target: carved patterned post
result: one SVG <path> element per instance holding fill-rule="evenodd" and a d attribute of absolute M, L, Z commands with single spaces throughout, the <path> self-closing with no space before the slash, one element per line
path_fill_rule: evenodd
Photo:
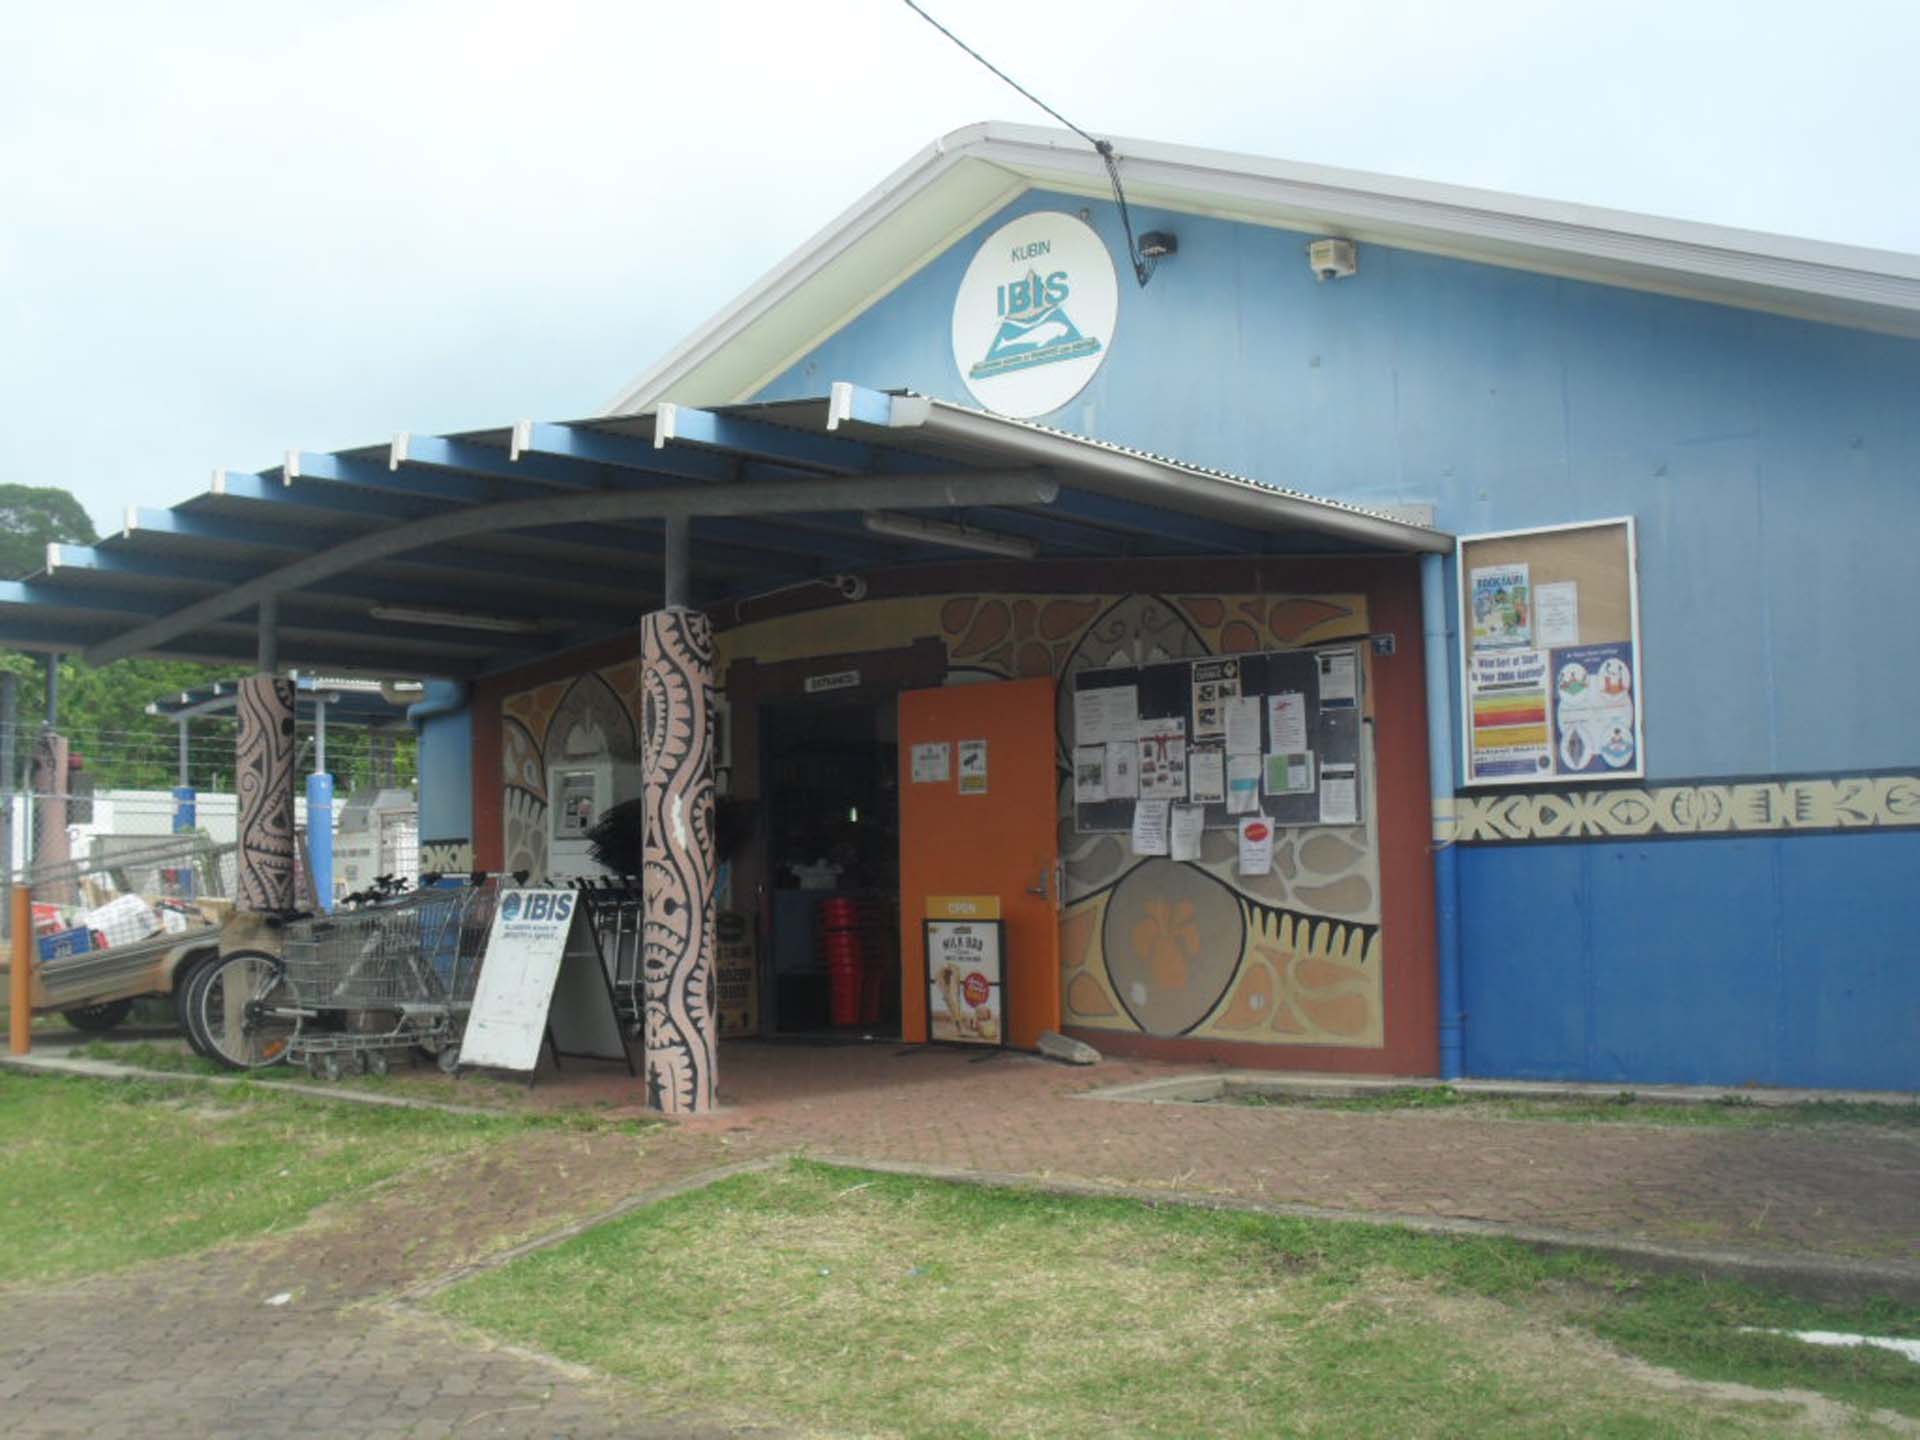
<path fill-rule="evenodd" d="M 716 865 L 713 825 L 713 657 L 711 620 L 699 611 L 671 608 L 648 613 L 642 620 L 644 719 L 644 900 L 645 1063 L 650 1105 L 667 1113 L 704 1113 L 714 1104 L 717 1066 L 711 990 L 714 946 Z"/>
<path fill-rule="evenodd" d="M 257 674 L 239 681 L 236 783 L 239 800 L 238 884 L 236 899 L 238 909 L 259 913 L 292 909 L 295 903 L 294 773 L 295 769 L 295 688 L 292 681 L 267 674 Z"/>

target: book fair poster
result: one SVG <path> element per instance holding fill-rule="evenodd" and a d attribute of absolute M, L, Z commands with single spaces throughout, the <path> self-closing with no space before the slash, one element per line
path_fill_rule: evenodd
<path fill-rule="evenodd" d="M 1470 571 L 1473 650 L 1532 647 L 1533 641 L 1529 564 L 1519 563 L 1474 568 Z"/>

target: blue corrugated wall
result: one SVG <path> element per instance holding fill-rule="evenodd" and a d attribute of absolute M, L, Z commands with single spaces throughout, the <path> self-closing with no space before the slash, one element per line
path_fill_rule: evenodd
<path fill-rule="evenodd" d="M 1641 843 L 1524 844 L 1461 848 L 1466 1073 L 1476 1076 L 1607 1082 L 1664 1082 L 1898 1089 L 1920 1089 L 1920 832 L 1670 840 Z"/>

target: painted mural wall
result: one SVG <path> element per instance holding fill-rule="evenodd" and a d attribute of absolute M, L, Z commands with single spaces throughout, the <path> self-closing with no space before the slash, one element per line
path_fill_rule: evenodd
<path fill-rule="evenodd" d="M 1367 782 L 1365 824 L 1287 829 L 1268 877 L 1237 876 L 1232 831 L 1208 831 L 1197 864 L 1131 856 L 1125 835 L 1079 833 L 1074 829 L 1069 768 L 1071 677 L 1082 670 L 1208 655 L 1291 648 L 1367 636 L 1370 622 L 1365 595 L 981 594 L 910 596 L 794 614 L 731 628 L 717 636 L 716 675 L 741 658 L 768 665 L 794 659 L 896 649 L 933 635 L 944 647 L 948 685 L 1047 675 L 1061 682 L 1055 738 L 1062 853 L 1068 879 L 1062 932 L 1063 1004 L 1067 1024 L 1083 1029 L 1251 1043 L 1379 1047 L 1383 1041 L 1385 994 L 1376 787 Z M 543 871 L 546 864 L 546 773 L 558 760 L 636 748 L 641 724 L 638 660 L 513 692 L 502 703 L 501 779 L 507 868 Z"/>

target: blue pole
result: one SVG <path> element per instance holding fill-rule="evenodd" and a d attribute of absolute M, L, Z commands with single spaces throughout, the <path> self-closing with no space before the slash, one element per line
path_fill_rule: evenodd
<path fill-rule="evenodd" d="M 1434 868 L 1436 953 L 1439 1011 L 1438 1042 L 1441 1079 L 1450 1080 L 1462 1077 L 1464 1028 L 1459 923 L 1457 854 L 1454 843 L 1455 764 L 1452 737 L 1454 650 L 1447 623 L 1445 557 L 1431 554 L 1421 556 L 1421 577 Z"/>
<path fill-rule="evenodd" d="M 309 775 L 306 788 L 306 815 L 307 845 L 314 878 L 316 906 L 322 911 L 330 913 L 333 901 L 332 809 L 334 781 L 330 774 L 322 772 Z"/>

